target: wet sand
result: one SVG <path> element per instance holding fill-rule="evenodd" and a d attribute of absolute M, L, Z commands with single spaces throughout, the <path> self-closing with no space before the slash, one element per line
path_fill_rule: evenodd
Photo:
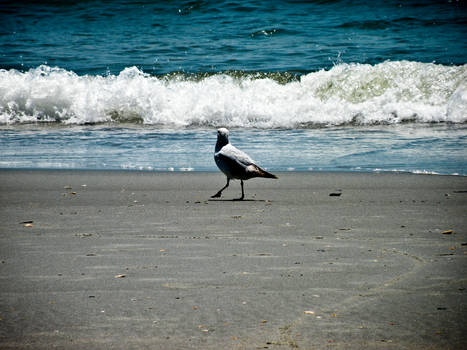
<path fill-rule="evenodd" d="M 463 177 L 400 174 L 282 173 L 279 180 L 252 179 L 245 183 L 246 201 L 230 201 L 240 195 L 240 184 L 233 181 L 220 200 L 208 200 L 226 181 L 221 173 L 156 173 L 77 171 L 0 171 L 0 349 L 184 349 L 463 349 L 467 347 L 467 219 L 467 179 Z"/>

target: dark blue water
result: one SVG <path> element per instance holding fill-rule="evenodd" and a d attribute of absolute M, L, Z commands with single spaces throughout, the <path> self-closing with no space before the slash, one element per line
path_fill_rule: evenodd
<path fill-rule="evenodd" d="M 467 108 L 467 7 L 465 1 L 253 1 L 244 1 L 138 1 L 22 2 L 0 1 L 0 167 L 174 170 L 213 170 L 212 149 L 217 126 L 229 127 L 235 140 L 265 167 L 272 170 L 403 171 L 467 175 L 466 135 Z"/>
<path fill-rule="evenodd" d="M 310 1 L 246 1 L 46 1 L 42 3 L 6 1 L 0 4 L 0 62 L 2 68 L 26 70 L 43 64 L 60 67 L 81 74 L 117 74 L 127 67 L 136 66 L 146 73 L 161 74 L 177 71 L 192 72 L 216 72 L 230 70 L 307 72 L 331 68 L 335 63 L 346 62 L 375 64 L 390 60 L 403 60 L 450 65 L 461 65 L 467 62 L 467 4 L 463 1 L 344 1 L 332 0 Z"/>

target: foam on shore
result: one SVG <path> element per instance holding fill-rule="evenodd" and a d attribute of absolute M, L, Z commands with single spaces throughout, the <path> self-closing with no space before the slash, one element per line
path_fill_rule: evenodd
<path fill-rule="evenodd" d="M 281 73 L 221 72 L 214 74 L 176 74 L 156 77 L 145 73 L 135 67 L 126 68 L 118 75 L 96 76 L 88 75 L 80 76 L 71 71 L 44 65 L 25 72 L 14 70 L 0 70 L 0 124 L 40 122 L 55 122 L 67 124 L 89 124 L 107 122 L 141 123 L 173 127 L 213 126 L 266 128 L 304 128 L 320 126 L 392 124 L 408 122 L 435 123 L 443 122 L 465 123 L 467 119 L 467 65 L 451 66 L 405 61 L 388 61 L 377 65 L 359 64 L 338 64 L 329 70 L 322 70 L 299 76 Z"/>

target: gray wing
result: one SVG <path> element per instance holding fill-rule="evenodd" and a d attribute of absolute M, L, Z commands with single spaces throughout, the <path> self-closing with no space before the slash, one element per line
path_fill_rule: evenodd
<path fill-rule="evenodd" d="M 231 178 L 242 179 L 246 179 L 252 177 L 251 170 L 250 168 L 254 165 L 254 161 L 245 153 L 239 150 L 232 145 L 228 144 L 215 154 L 216 163 L 220 169 L 227 177 Z"/>
<path fill-rule="evenodd" d="M 240 150 L 230 144 L 226 144 L 218 153 L 237 162 L 246 166 L 250 165 L 255 163 L 253 159 L 250 158 L 247 154 Z"/>

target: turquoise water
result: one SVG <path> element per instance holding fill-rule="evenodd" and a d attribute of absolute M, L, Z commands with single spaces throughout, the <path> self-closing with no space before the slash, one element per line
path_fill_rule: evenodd
<path fill-rule="evenodd" d="M 392 126 L 348 127 L 274 130 L 268 129 L 231 129 L 231 142 L 248 153 L 251 157 L 268 170 L 281 171 L 351 171 L 370 172 L 387 171 L 467 175 L 466 149 L 467 143 L 467 128 L 450 125 L 437 125 L 421 127 L 417 125 L 394 125 Z M 115 169 L 153 171 L 211 171 L 217 169 L 213 159 L 216 132 L 211 129 L 168 129 L 129 125 L 116 127 L 111 126 L 25 127 L 10 127 L 2 129 L 0 168 L 87 169 Z"/>
<path fill-rule="evenodd" d="M 465 1 L 376 1 L 265 1 L 246 1 L 82 2 L 0 2 L 0 168 L 133 169 L 156 171 L 216 170 L 212 155 L 217 127 L 230 128 L 232 142 L 246 151 L 266 169 L 288 171 L 395 171 L 467 175 L 467 21 Z"/>

